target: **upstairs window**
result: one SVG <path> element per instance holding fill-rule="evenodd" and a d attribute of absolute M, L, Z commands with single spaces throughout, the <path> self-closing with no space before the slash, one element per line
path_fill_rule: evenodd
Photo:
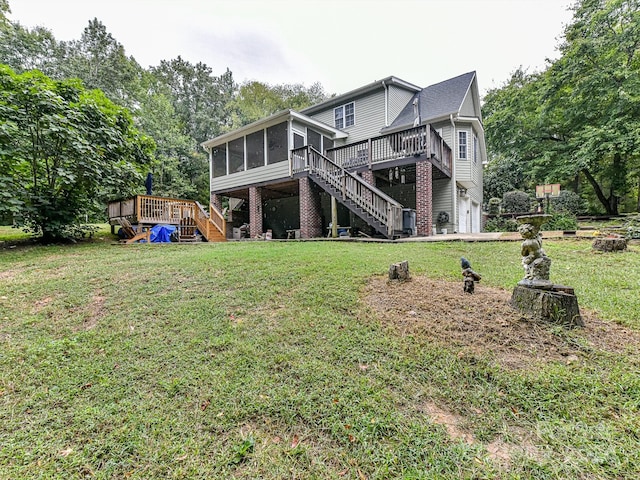
<path fill-rule="evenodd" d="M 355 124 L 355 114 L 354 103 L 353 102 L 343 105 L 334 109 L 334 113 L 335 127 L 341 129 L 351 126 Z"/>
<path fill-rule="evenodd" d="M 467 160 L 468 156 L 467 152 L 468 144 L 468 131 L 458 131 L 458 158 Z"/>

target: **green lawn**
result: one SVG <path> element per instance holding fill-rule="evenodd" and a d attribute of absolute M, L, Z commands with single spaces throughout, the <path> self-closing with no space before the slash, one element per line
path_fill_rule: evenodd
<path fill-rule="evenodd" d="M 362 301 L 362 292 L 371 276 L 385 275 L 390 263 L 409 259 L 412 275 L 460 281 L 459 257 L 464 255 L 483 276 L 481 285 L 511 289 L 522 276 L 518 242 L 381 244 L 334 242 L 252 242 L 217 244 L 112 246 L 104 241 L 67 246 L 0 248 L 0 478 L 217 478 L 273 479 L 506 478 L 640 478 L 640 356 L 637 349 L 622 354 L 585 348 L 580 362 L 551 362 L 534 369 L 514 370 L 490 363 L 489 357 L 459 355 L 457 350 L 387 328 Z M 545 241 L 545 249 L 553 261 L 552 280 L 575 287 L 581 308 L 594 310 L 602 320 L 623 325 L 636 336 L 640 328 L 640 247 L 621 254 L 593 254 L 590 241 Z M 536 455 L 513 454 L 508 463 L 492 460 L 488 449 L 498 437 L 508 441 L 513 432 L 529 432 Z M 471 443 L 455 436 L 423 408 L 427 403 L 464 419 L 464 429 L 478 441 Z M 566 336 L 571 341 L 580 343 L 580 332 Z M 555 326 L 548 329 L 564 336 Z"/>

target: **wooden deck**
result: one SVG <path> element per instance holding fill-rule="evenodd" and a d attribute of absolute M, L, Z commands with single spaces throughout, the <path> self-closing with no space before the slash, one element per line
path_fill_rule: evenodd
<path fill-rule="evenodd" d="M 452 158 L 452 150 L 431 125 L 423 125 L 409 129 L 376 137 L 350 144 L 326 150 L 326 156 L 339 166 L 349 170 L 355 169 L 366 166 L 370 168 L 375 164 L 392 161 L 403 158 L 426 156 L 428 160 L 446 176 L 451 178 Z"/>
<path fill-rule="evenodd" d="M 162 224 L 175 225 L 181 231 L 185 230 L 185 237 L 193 238 L 192 232 L 184 227 L 194 223 L 201 234 L 210 242 L 221 241 L 226 241 L 226 221 L 222 213 L 210 204 L 208 213 L 197 201 L 145 195 L 138 195 L 131 198 L 109 202 L 108 207 L 109 224 L 114 225 L 120 225 L 122 219 L 140 227 Z"/>

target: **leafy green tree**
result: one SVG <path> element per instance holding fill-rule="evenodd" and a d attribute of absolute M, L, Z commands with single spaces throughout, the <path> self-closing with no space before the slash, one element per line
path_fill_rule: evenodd
<path fill-rule="evenodd" d="M 227 70 L 222 76 L 218 77 L 212 74 L 212 69 L 200 61 L 194 65 L 179 56 L 171 61 L 161 61 L 160 65 L 151 69 L 152 73 L 165 85 L 169 88 L 173 102 L 174 108 L 181 120 L 186 134 L 192 137 L 197 144 L 222 133 L 229 124 L 229 113 L 226 107 L 228 102 L 232 97 L 235 86 L 231 72 Z"/>
<path fill-rule="evenodd" d="M 566 27 L 564 41 L 560 46 L 561 57 L 544 72 L 529 75 L 519 69 L 504 87 L 489 92 L 485 99 L 484 109 L 488 146 L 496 153 L 523 162 L 525 168 L 538 183 L 561 182 L 565 184 L 580 184 L 575 178 L 584 178 L 604 210 L 610 214 L 617 214 L 620 200 L 630 194 L 634 183 L 638 181 L 640 155 L 640 78 L 640 0 L 581 0 L 575 4 L 573 22 Z"/>
<path fill-rule="evenodd" d="M 492 198 L 501 199 L 505 193 L 523 188 L 530 190 L 529 186 L 531 182 L 524 170 L 524 162 L 518 161 L 513 158 L 495 156 L 489 163 L 483 174 L 483 180 L 484 196 L 487 201 Z"/>
<path fill-rule="evenodd" d="M 141 93 L 141 81 L 143 74 L 143 70 L 133 57 L 127 57 L 124 48 L 107 30 L 103 23 L 94 17 L 84 30 L 79 40 L 74 40 L 65 44 L 65 54 L 61 66 L 63 78 L 80 78 L 88 89 L 101 89 L 108 98 L 122 106 L 132 109 L 136 107 Z"/>
<path fill-rule="evenodd" d="M 115 194 L 124 195 L 135 193 L 137 185 L 142 185 L 143 172 L 147 169 L 152 157 L 153 141 L 139 134 L 134 127 L 129 113 L 109 100 L 98 90 L 86 90 L 78 80 L 55 81 L 36 71 L 17 75 L 7 66 L 0 66 L 0 188 L 3 200 L 0 204 L 0 214 L 12 214 L 17 223 L 36 233 L 40 233 L 45 243 L 69 237 L 82 230 L 81 216 L 97 207 L 103 208 L 107 198 Z"/>
<path fill-rule="evenodd" d="M 286 109 L 299 110 L 325 100 L 327 96 L 320 84 L 315 82 L 309 89 L 300 84 L 285 84 L 272 86 L 258 81 L 253 81 L 242 84 L 231 105 L 233 122 L 233 128 L 237 128 Z"/>

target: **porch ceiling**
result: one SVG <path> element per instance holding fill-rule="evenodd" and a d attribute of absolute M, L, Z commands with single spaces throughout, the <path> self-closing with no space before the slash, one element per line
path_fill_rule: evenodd
<path fill-rule="evenodd" d="M 262 199 L 267 200 L 291 197 L 299 194 L 298 180 L 293 180 L 274 184 L 262 185 L 258 186 L 262 189 Z M 232 190 L 222 192 L 215 192 L 216 194 L 224 196 L 248 200 L 249 196 L 249 191 L 248 187 Z"/>

